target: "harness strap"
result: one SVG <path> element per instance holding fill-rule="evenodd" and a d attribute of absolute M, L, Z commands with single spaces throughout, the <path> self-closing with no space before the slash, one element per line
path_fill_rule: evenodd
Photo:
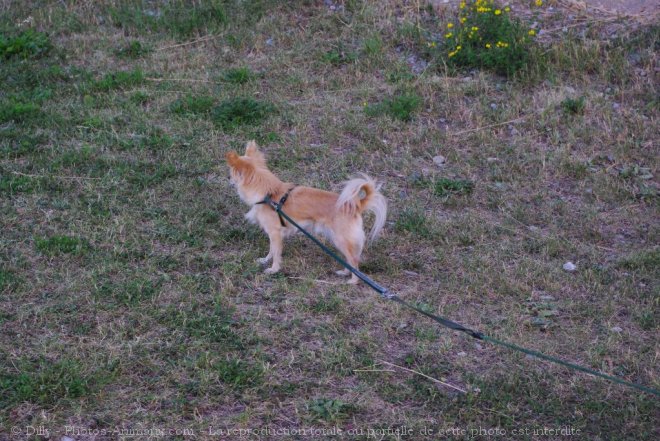
<path fill-rule="evenodd" d="M 289 196 L 293 189 L 294 189 L 298 186 L 294 185 L 293 187 L 289 188 L 281 198 L 280 198 L 279 202 L 275 203 L 272 199 L 272 196 L 269 192 L 266 196 L 262 201 L 255 203 L 258 204 L 267 204 L 272 205 L 278 215 L 280 222 L 282 227 L 286 227 L 286 223 L 280 211 L 281 208 L 287 200 Z"/>

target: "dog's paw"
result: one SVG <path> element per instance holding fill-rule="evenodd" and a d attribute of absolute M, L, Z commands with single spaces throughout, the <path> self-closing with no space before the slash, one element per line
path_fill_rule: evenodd
<path fill-rule="evenodd" d="M 347 269 L 343 269 L 345 270 L 341 270 L 335 271 L 336 274 L 340 276 L 349 276 L 351 274 L 349 270 Z"/>
<path fill-rule="evenodd" d="M 264 272 L 264 273 L 269 274 L 274 274 L 278 273 L 280 269 L 279 268 L 275 268 L 271 267 L 272 268 L 267 268 Z"/>
<path fill-rule="evenodd" d="M 349 279 L 349 280 L 344 283 L 352 285 L 357 285 L 359 281 L 360 280 L 356 277 L 354 276 Z"/>
<path fill-rule="evenodd" d="M 271 259 L 270 257 L 263 257 L 265 258 L 260 258 L 256 259 L 257 263 L 264 265 L 268 263 Z"/>

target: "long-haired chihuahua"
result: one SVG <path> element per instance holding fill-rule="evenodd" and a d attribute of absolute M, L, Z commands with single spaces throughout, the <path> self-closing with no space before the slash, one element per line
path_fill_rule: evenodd
<path fill-rule="evenodd" d="M 264 265 L 272 260 L 272 265 L 264 271 L 270 274 L 280 271 L 282 260 L 283 239 L 297 232 L 296 228 L 282 220 L 272 207 L 261 202 L 268 196 L 275 201 L 285 200 L 282 207 L 284 212 L 302 227 L 324 236 L 343 254 L 347 263 L 357 268 L 367 238 L 364 231 L 362 214 L 366 211 L 374 212 L 375 218 L 369 236 L 369 240 L 375 240 L 383 228 L 386 219 L 387 205 L 386 199 L 379 191 L 380 186 L 372 179 L 365 175 L 346 181 L 340 194 L 303 186 L 296 186 L 281 181 L 267 168 L 265 156 L 259 149 L 255 141 L 249 141 L 243 156 L 234 151 L 228 152 L 226 158 L 230 171 L 230 181 L 235 186 L 241 200 L 252 207 L 245 216 L 249 221 L 259 225 L 269 237 L 270 245 L 267 256 L 257 261 Z M 349 283 L 357 283 L 359 279 L 353 273 Z M 347 276 L 351 273 L 345 269 L 336 273 Z"/>

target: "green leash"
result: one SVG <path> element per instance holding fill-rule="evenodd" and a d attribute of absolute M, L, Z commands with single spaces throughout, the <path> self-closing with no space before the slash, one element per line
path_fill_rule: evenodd
<path fill-rule="evenodd" d="M 282 211 L 282 206 L 286 200 L 286 197 L 278 203 L 271 199 L 269 194 L 258 204 L 268 204 L 276 211 L 280 219 L 284 218 L 322 249 L 326 253 L 376 291 L 384 298 L 395 302 L 414 310 L 448 328 L 465 333 L 476 339 L 490 342 L 495 344 L 573 369 L 580 371 L 629 387 L 658 396 L 660 396 L 660 391 L 650 387 L 626 381 L 616 377 L 550 356 L 503 341 L 465 327 L 455 322 L 427 312 L 405 301 L 377 283 L 360 271 L 349 264 L 310 233 L 303 228 Z"/>

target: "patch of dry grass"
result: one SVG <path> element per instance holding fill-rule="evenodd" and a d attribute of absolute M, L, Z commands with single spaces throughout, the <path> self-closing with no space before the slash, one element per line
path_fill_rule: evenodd
<path fill-rule="evenodd" d="M 430 28 L 446 14 L 396 2 L 295 3 L 222 3 L 227 20 L 206 25 L 202 14 L 185 39 L 159 28 L 117 27 L 110 10 L 120 7 L 132 18 L 160 13 L 150 2 L 16 3 L 1 10 L 0 31 L 9 35 L 27 18 L 53 42 L 50 52 L 38 58 L 12 59 L 0 65 L 0 101 L 7 114 L 0 129 L 0 427 L 43 426 L 62 436 L 65 424 L 90 429 L 188 429 L 200 439 L 217 439 L 207 428 L 343 428 L 345 439 L 365 439 L 369 430 L 408 426 L 418 435 L 423 428 L 503 429 L 572 426 L 587 439 L 653 439 L 658 404 L 652 397 L 456 335 L 381 299 L 366 287 L 339 286 L 334 264 L 302 236 L 288 242 L 282 275 L 266 276 L 255 261 L 267 247 L 266 237 L 243 220 L 244 207 L 228 184 L 223 154 L 255 137 L 263 146 L 273 170 L 286 181 L 336 190 L 340 181 L 362 170 L 384 182 L 391 209 L 384 237 L 366 250 L 363 270 L 410 302 L 508 341 L 657 388 L 658 316 L 657 86 L 655 82 L 657 27 L 640 28 L 627 42 L 597 39 L 599 26 L 543 37 L 537 68 L 512 81 L 475 70 L 450 75 L 442 66 L 424 66 L 414 41 L 418 27 Z M 278 110 L 251 125 L 214 124 L 212 106 L 245 98 L 271 104 Z M 409 118 L 364 112 L 364 103 L 378 103 L 403 93 L 422 99 Z M 388 367 L 381 359 L 468 390 L 465 395 L 408 371 Z M 11 117 L 15 103 L 40 109 L 37 117 Z M 228 81 L 227 72 L 248 72 L 249 81 Z M 566 100 L 581 100 L 581 112 L 565 112 Z M 561 269 L 566 260 L 578 265 L 572 274 Z M 447 159 L 441 168 L 432 161 L 439 154 Z M 124 48 L 150 48 L 125 55 Z"/>

